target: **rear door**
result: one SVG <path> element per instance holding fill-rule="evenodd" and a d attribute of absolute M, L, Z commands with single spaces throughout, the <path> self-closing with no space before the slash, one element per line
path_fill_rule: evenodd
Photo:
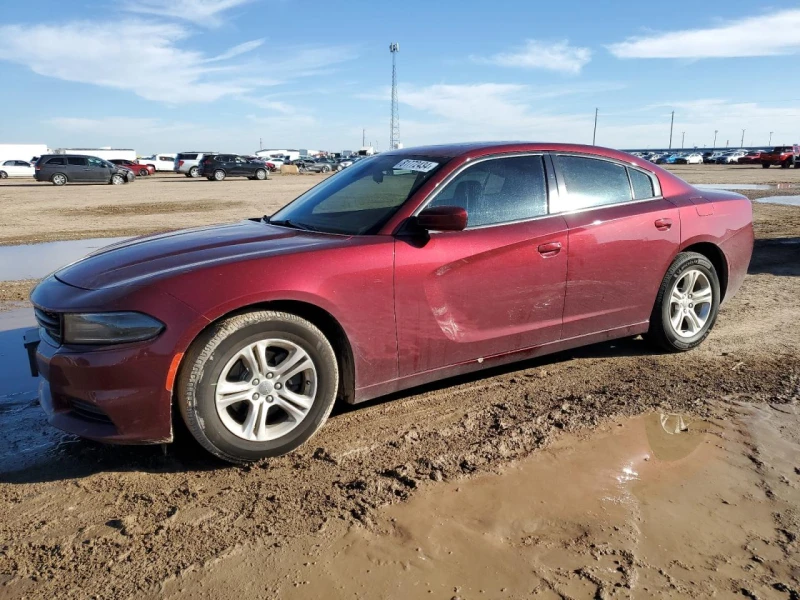
<path fill-rule="evenodd" d="M 582 155 L 554 154 L 553 159 L 559 181 L 559 194 L 555 203 L 569 226 L 569 258 L 562 335 L 565 339 L 646 322 L 650 316 L 660 284 L 680 242 L 680 222 L 678 208 L 662 197 L 657 177 L 644 170 L 612 160 Z"/>
<path fill-rule="evenodd" d="M 414 374 L 555 341 L 560 337 L 567 268 L 567 228 L 564 217 L 548 215 L 548 180 L 542 154 L 486 158 L 467 165 L 438 191 L 427 206 L 461 206 L 468 212 L 468 227 L 463 231 L 431 232 L 428 241 L 399 236 L 396 242 L 396 309 L 400 376 Z"/>

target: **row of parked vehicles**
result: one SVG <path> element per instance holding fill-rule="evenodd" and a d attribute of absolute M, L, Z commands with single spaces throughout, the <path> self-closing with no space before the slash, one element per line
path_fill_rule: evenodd
<path fill-rule="evenodd" d="M 755 165 L 760 164 L 764 169 L 773 166 L 779 166 L 783 168 L 800 168 L 800 144 L 791 146 L 777 146 L 770 150 L 748 150 L 741 149 L 720 151 L 692 152 L 632 152 L 636 156 L 657 164 L 744 164 Z"/>
<path fill-rule="evenodd" d="M 267 180 L 269 172 L 279 171 L 283 164 L 294 164 L 300 173 L 317 172 L 326 173 L 347 168 L 362 157 L 336 159 L 303 157 L 293 161 L 270 157 L 245 156 L 205 152 L 188 152 L 172 155 L 168 154 L 156 155 L 135 161 L 120 159 L 107 160 L 94 156 L 75 154 L 51 154 L 35 157 L 30 160 L 7 160 L 0 164 L 0 179 L 11 177 L 32 178 L 59 186 L 69 183 L 98 183 L 121 184 L 131 182 L 140 177 L 152 175 L 157 171 L 173 171 L 189 177 L 204 177 L 213 181 L 221 181 L 229 177 L 246 177 L 253 180 Z"/>

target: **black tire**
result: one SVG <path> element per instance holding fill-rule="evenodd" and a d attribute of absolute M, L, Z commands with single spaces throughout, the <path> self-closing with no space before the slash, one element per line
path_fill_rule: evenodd
<path fill-rule="evenodd" d="M 783 161 L 780 166 L 785 169 L 785 168 L 789 168 L 791 166 L 791 162 L 787 159 L 788 160 Z"/>
<path fill-rule="evenodd" d="M 265 169 L 257 169 L 255 173 L 255 177 L 254 178 L 258 180 L 266 180 L 267 178 L 267 173 Z"/>
<path fill-rule="evenodd" d="M 185 177 L 189 178 L 192 176 L 188 173 L 183 174 L 185 175 Z"/>
<path fill-rule="evenodd" d="M 710 332 L 714 325 L 718 314 L 720 298 L 720 288 L 718 275 L 713 265 L 704 255 L 693 252 L 681 252 L 675 259 L 667 271 L 658 292 L 651 316 L 649 329 L 645 337 L 652 343 L 661 349 L 670 352 L 682 352 L 694 348 L 703 342 Z M 707 318 L 702 328 L 694 335 L 690 337 L 684 337 L 677 334 L 670 323 L 671 309 L 670 296 L 673 288 L 686 272 L 695 268 L 706 276 L 711 287 L 712 293 L 711 304 Z"/>
<path fill-rule="evenodd" d="M 195 178 L 199 176 L 198 170 L 198 166 L 194 166 L 192 167 L 191 167 L 188 173 L 188 177 Z"/>
<path fill-rule="evenodd" d="M 64 185 L 69 181 L 66 175 L 62 173 L 56 173 L 51 176 L 51 181 L 55 186 L 62 186 Z"/>
<path fill-rule="evenodd" d="M 126 181 L 126 177 L 121 174 L 117 173 L 116 173 L 111 176 L 109 183 L 113 185 L 121 185 L 125 183 Z"/>
<path fill-rule="evenodd" d="M 338 368 L 335 355 L 330 343 L 321 331 L 311 323 L 293 314 L 273 311 L 255 311 L 228 318 L 213 325 L 195 340 L 186 354 L 178 378 L 176 402 L 187 427 L 198 442 L 211 453 L 224 460 L 236 463 L 245 463 L 285 454 L 299 447 L 321 428 L 328 417 L 335 401 L 338 384 Z M 270 441 L 250 441 L 233 433 L 224 423 L 217 411 L 215 390 L 219 379 L 227 364 L 243 347 L 266 338 L 287 340 L 303 349 L 312 360 L 317 372 L 317 394 L 305 417 L 286 434 Z"/>
<path fill-rule="evenodd" d="M 212 181 L 214 180 L 213 176 L 207 176 L 206 178 L 208 181 Z"/>
<path fill-rule="evenodd" d="M 149 175 L 149 171 L 145 168 L 140 170 L 139 173 L 140 176 L 147 176 Z"/>
<path fill-rule="evenodd" d="M 7 173 L 4 171 L 0 171 L 0 179 L 7 179 L 8 177 Z"/>
<path fill-rule="evenodd" d="M 321 170 L 322 173 L 326 173 L 331 171 L 331 169 L 330 167 L 326 165 L 327 166 L 323 166 Z"/>
<path fill-rule="evenodd" d="M 226 177 L 226 172 L 220 169 L 218 169 L 213 172 L 213 179 L 217 181 L 223 181 Z"/>
<path fill-rule="evenodd" d="M 769 163 L 762 163 L 762 168 L 766 169 L 770 168 L 771 164 Z"/>

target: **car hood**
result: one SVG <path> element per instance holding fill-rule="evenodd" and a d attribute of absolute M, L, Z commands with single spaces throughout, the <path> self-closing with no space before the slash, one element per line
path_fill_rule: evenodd
<path fill-rule="evenodd" d="M 63 282 L 76 287 L 93 290 L 123 285 L 145 284 L 162 277 L 184 273 L 195 269 L 218 266 L 228 263 L 262 258 L 316 248 L 338 246 L 348 243 L 352 238 L 346 236 L 312 233 L 269 225 L 261 221 L 247 220 L 237 223 L 189 229 L 135 238 L 105 247 L 57 271 L 54 275 Z"/>

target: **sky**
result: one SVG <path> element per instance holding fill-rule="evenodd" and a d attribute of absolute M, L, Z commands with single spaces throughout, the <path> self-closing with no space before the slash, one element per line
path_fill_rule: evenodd
<path fill-rule="evenodd" d="M 767 146 L 771 131 L 773 145 L 800 142 L 800 1 L 771 4 L 746 1 L 603 2 L 579 0 L 564 3 L 527 0 L 427 0 L 322 2 L 279 0 L 43 0 L 29 3 L 0 0 L 0 143 L 43 143 L 51 147 L 133 147 L 140 155 L 193 150 L 251 153 L 260 148 L 358 150 L 365 129 L 367 143 L 387 151 L 390 133 L 391 41 L 401 44 L 397 58 L 401 142 L 406 146 L 477 140 L 515 140 L 592 143 L 595 109 L 598 113 L 596 144 L 616 148 L 665 148 L 669 142 L 670 118 L 674 110 L 673 148 L 704 146 L 725 146 L 747 146 Z"/>

